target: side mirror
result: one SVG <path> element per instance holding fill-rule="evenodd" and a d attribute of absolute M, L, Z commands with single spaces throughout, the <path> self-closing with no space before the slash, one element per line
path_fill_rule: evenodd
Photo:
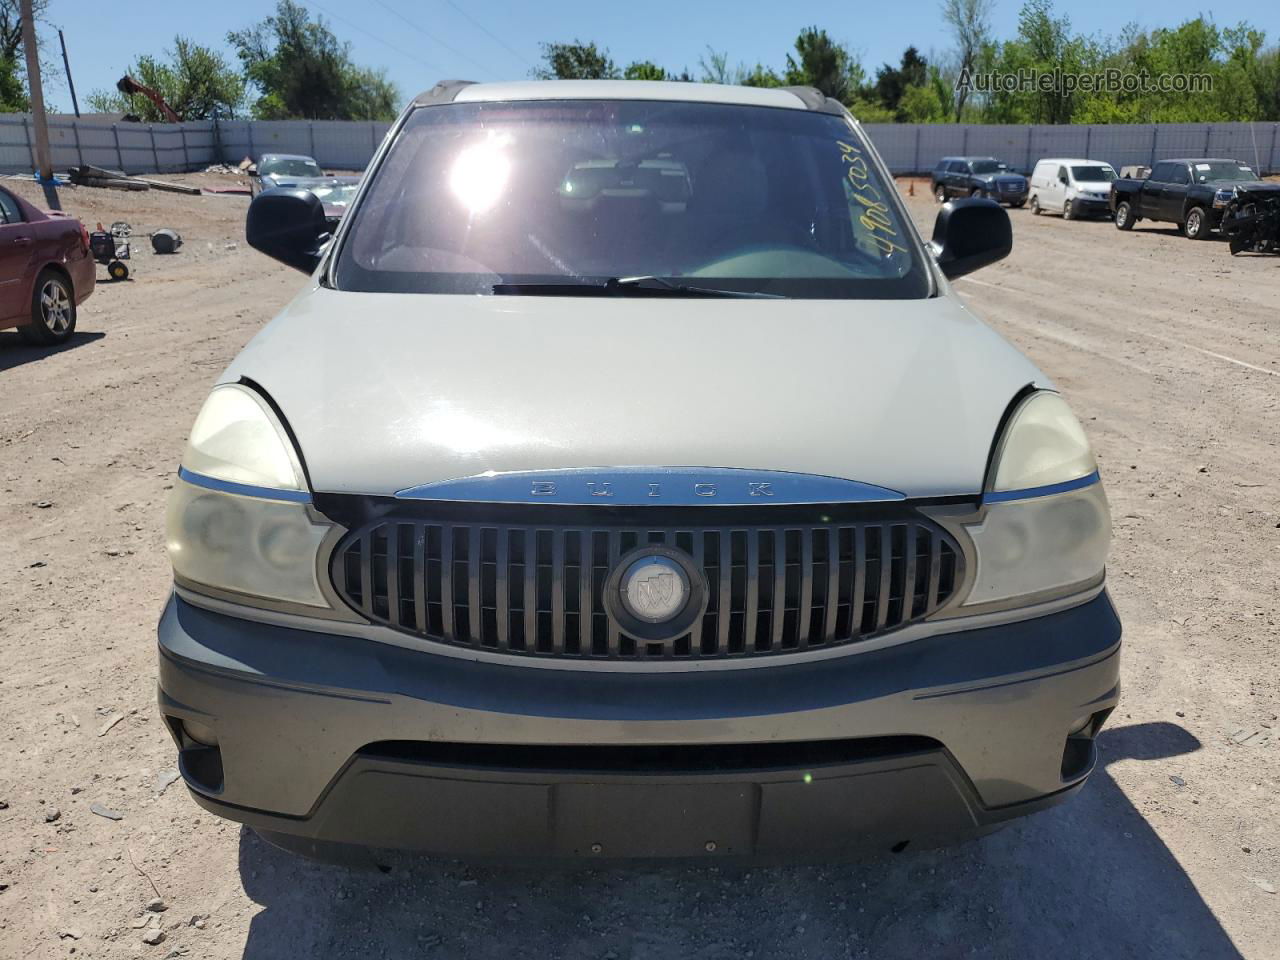
<path fill-rule="evenodd" d="M 979 198 L 965 198 L 951 201 L 944 205 L 937 215 L 931 245 L 944 276 L 954 279 L 989 265 L 1008 256 L 1012 248 L 1012 228 L 1007 212 L 995 201 Z"/>
<path fill-rule="evenodd" d="M 309 274 L 314 271 L 320 260 L 322 248 L 329 238 L 329 225 L 321 202 L 311 191 L 285 188 L 265 190 L 251 201 L 246 222 L 246 240 L 251 247 L 289 266 Z"/>

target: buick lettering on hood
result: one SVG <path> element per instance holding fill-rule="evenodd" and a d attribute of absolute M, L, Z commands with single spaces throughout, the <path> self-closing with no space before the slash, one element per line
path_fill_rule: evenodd
<path fill-rule="evenodd" d="M 347 214 L 336 228 L 312 193 L 277 187 L 253 199 L 246 227 L 249 244 L 306 275 L 304 288 L 222 373 L 195 420 L 167 510 L 167 541 L 175 583 L 159 624 L 159 703 L 194 801 L 298 854 L 329 859 L 397 847 L 453 857 L 819 857 L 978 834 L 1072 797 L 1095 767 L 1095 738 L 1118 701 L 1119 621 L 1104 586 L 1110 515 L 1090 441 L 1055 385 L 960 302 L 949 281 L 1009 254 L 1010 220 L 994 201 L 967 197 L 942 206 L 929 243 L 917 234 L 875 149 L 846 108 L 815 91 L 653 82 L 551 81 L 438 85 L 410 102 L 377 152 Z"/>

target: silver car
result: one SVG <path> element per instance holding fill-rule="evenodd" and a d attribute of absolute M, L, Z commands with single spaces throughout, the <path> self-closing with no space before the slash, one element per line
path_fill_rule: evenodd
<path fill-rule="evenodd" d="M 324 172 L 313 158 L 303 155 L 270 153 L 262 155 L 256 163 L 250 166 L 248 172 L 251 176 L 250 193 L 255 196 L 263 191 L 279 187 L 293 187 L 326 179 Z"/>
<path fill-rule="evenodd" d="M 1050 380 L 960 303 L 948 280 L 1004 257 L 1012 245 L 1008 215 L 990 200 L 962 199 L 941 207 L 931 245 L 917 236 L 882 161 L 846 109 L 813 90 L 598 81 L 438 86 L 414 100 L 391 130 L 334 237 L 319 200 L 308 191 L 270 190 L 251 204 L 246 233 L 254 247 L 307 273 L 307 285 L 222 374 L 194 424 L 167 512 L 175 586 L 159 625 L 159 702 L 195 802 L 303 854 L 394 846 L 445 855 L 604 857 L 824 856 L 979 833 L 1072 796 L 1095 766 L 1095 737 L 1117 702 L 1121 626 L 1103 584 L 1110 514 L 1089 440 Z"/>

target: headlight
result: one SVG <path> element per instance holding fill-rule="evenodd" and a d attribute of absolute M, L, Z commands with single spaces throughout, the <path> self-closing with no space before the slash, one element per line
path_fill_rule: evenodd
<path fill-rule="evenodd" d="M 1227 206 L 1235 196 L 1235 190 L 1231 188 L 1224 188 L 1216 191 L 1214 195 L 1213 206 L 1216 208 Z"/>
<path fill-rule="evenodd" d="M 1026 597 L 1032 602 L 1078 591 L 1101 580 L 1111 533 L 1109 510 L 1090 445 L 1079 423 L 1059 395 L 1041 390 L 1025 399 L 1013 414 L 998 445 L 988 490 L 984 495 L 983 520 L 967 528 L 977 552 L 977 573 L 965 606 Z"/>
<path fill-rule="evenodd" d="M 330 526 L 313 512 L 301 465 L 290 441 L 269 407 L 256 392 L 242 385 L 225 385 L 214 388 L 197 418 L 168 505 L 166 527 L 168 551 L 177 580 L 197 590 L 203 587 L 245 596 L 321 608 L 330 607 L 317 581 L 317 555 Z"/>

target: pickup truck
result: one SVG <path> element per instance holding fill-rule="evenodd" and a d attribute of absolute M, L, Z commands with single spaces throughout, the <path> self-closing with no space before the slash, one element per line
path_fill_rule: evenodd
<path fill-rule="evenodd" d="M 1207 239 L 1220 224 L 1223 212 L 1241 188 L 1280 191 L 1280 183 L 1261 182 L 1250 166 L 1240 161 L 1225 159 L 1177 159 L 1157 162 L 1146 179 L 1117 179 L 1111 184 L 1110 203 L 1118 230 L 1130 230 L 1141 219 L 1177 223 L 1186 237 L 1197 240 Z"/>

